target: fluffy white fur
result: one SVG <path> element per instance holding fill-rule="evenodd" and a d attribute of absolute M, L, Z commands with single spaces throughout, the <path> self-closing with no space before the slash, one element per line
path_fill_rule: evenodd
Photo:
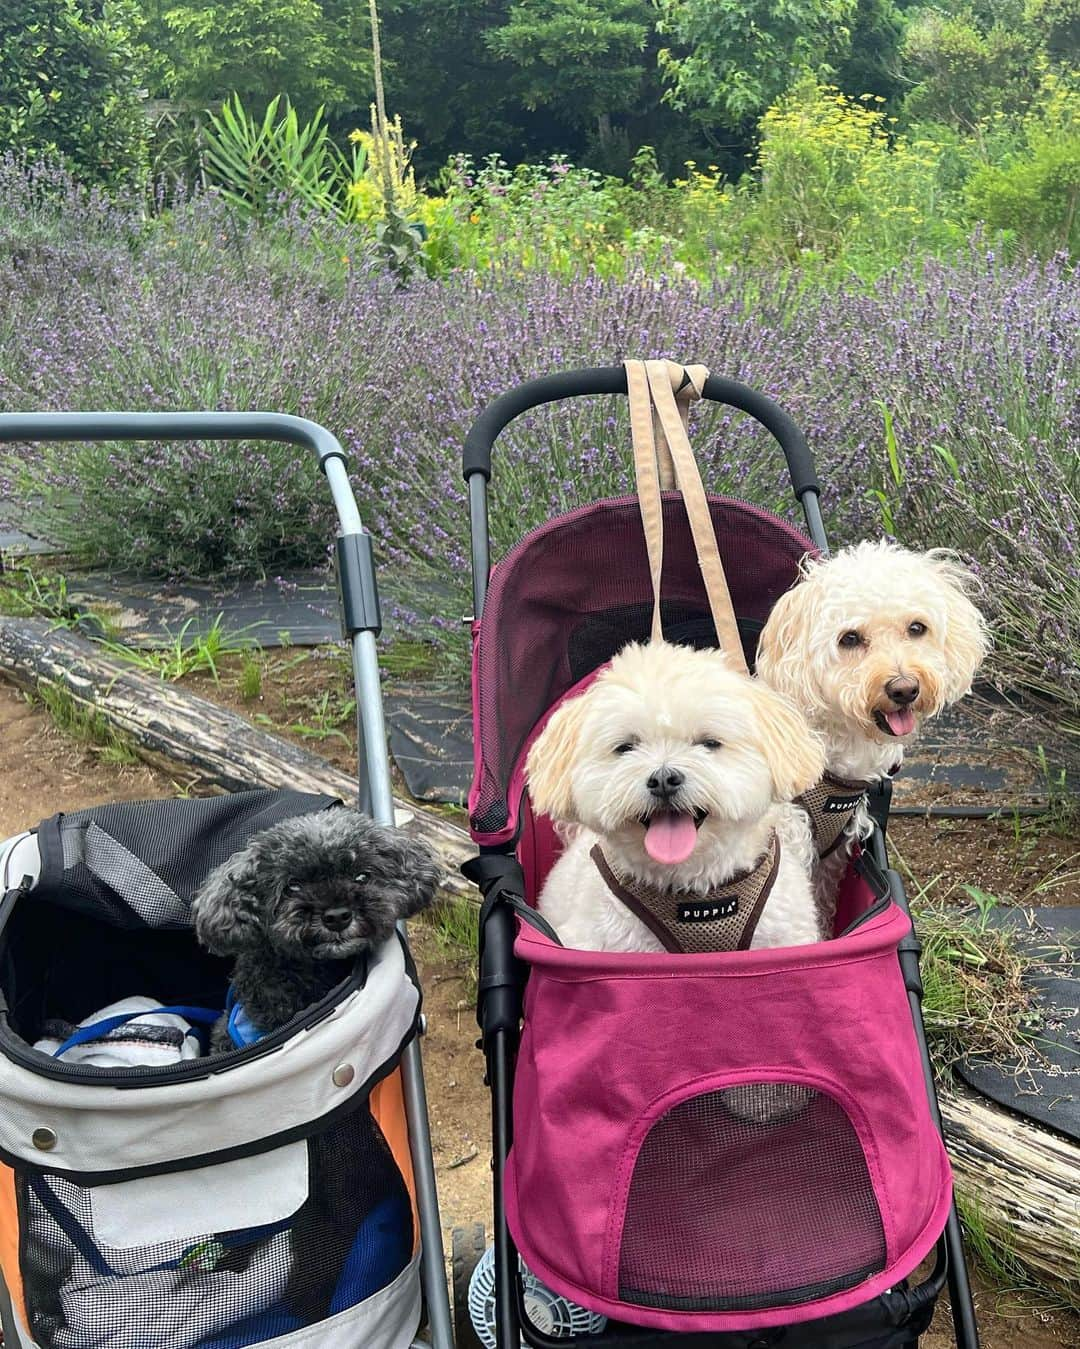
<path fill-rule="evenodd" d="M 969 597 L 975 578 L 946 551 L 912 552 L 887 541 L 863 542 L 824 559 L 805 559 L 800 582 L 777 601 L 759 638 L 756 666 L 757 676 L 797 705 L 824 740 L 827 770 L 843 779 L 876 781 L 901 763 L 905 746 L 913 742 L 924 722 L 967 694 L 989 645 L 985 621 Z M 846 842 L 815 868 L 815 886 L 825 923 L 831 922 L 837 891 L 854 839 L 868 834 L 869 820 L 864 808 L 854 819 Z M 909 734 L 895 736 L 884 719 L 902 706 L 889 694 L 899 681 L 917 681 L 918 694 L 909 705 L 915 724 Z"/>
<path fill-rule="evenodd" d="M 558 708 L 528 754 L 526 769 L 533 809 L 554 819 L 567 846 L 547 878 L 538 906 L 566 946 L 591 950 L 662 951 L 656 937 L 610 892 L 588 853 L 599 838 L 612 868 L 624 876 L 682 893 L 705 893 L 755 865 L 765 852 L 773 828 L 781 839 L 781 866 L 751 943 L 755 947 L 804 944 L 819 940 L 819 925 L 810 885 L 813 848 L 805 815 L 783 804 L 818 780 L 824 763 L 821 745 L 790 703 L 759 682 L 730 671 L 719 654 L 658 643 L 625 647 L 587 691 Z M 693 853 L 684 863 L 658 864 L 645 852 L 643 819 L 657 806 L 646 780 L 662 766 L 681 770 L 686 779 L 671 807 L 685 813 L 704 812 Z"/>

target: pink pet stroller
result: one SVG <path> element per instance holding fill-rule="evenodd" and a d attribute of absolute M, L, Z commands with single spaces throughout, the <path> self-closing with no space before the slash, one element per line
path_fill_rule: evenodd
<path fill-rule="evenodd" d="M 486 493 L 494 440 L 511 419 L 537 405 L 568 397 L 628 392 L 624 367 L 575 371 L 534 381 L 505 394 L 482 413 L 465 441 L 464 470 L 470 493 L 475 626 L 474 673 L 475 776 L 468 809 L 479 856 L 463 869 L 482 891 L 478 1016 L 493 1099 L 495 1178 L 495 1335 L 499 1349 L 566 1344 L 530 1320 L 517 1257 L 550 1291 L 608 1321 L 574 1343 L 703 1346 L 719 1349 L 901 1349 L 918 1344 L 948 1277 L 957 1345 L 973 1349 L 978 1340 L 921 1016 L 918 951 L 900 879 L 885 857 L 886 791 L 870 804 L 877 830 L 845 879 L 834 939 L 810 946 L 697 954 L 603 953 L 564 949 L 533 906 L 559 846 L 549 820 L 533 815 L 522 775 L 526 751 L 555 706 L 586 685 L 625 643 L 649 638 L 655 590 L 636 496 L 598 501 L 549 520 L 490 569 Z M 802 555 L 827 548 L 812 460 L 803 436 L 780 407 L 739 383 L 709 376 L 702 396 L 750 414 L 779 441 L 811 537 L 766 511 L 732 498 L 707 497 L 743 651 L 752 669 L 756 638 L 775 600 L 794 583 Z M 717 632 L 680 493 L 663 494 L 662 622 L 667 641 L 716 647 Z"/>

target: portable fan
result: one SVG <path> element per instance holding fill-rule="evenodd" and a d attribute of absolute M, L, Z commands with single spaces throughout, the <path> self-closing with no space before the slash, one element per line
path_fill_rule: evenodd
<path fill-rule="evenodd" d="M 551 1290 L 529 1271 L 519 1258 L 525 1305 L 530 1321 L 546 1334 L 557 1338 L 599 1333 L 606 1325 L 607 1318 L 588 1311 Z M 477 1264 L 470 1279 L 468 1298 L 469 1313 L 475 1330 L 486 1349 L 495 1349 L 495 1293 L 494 1246 L 489 1246 Z"/>

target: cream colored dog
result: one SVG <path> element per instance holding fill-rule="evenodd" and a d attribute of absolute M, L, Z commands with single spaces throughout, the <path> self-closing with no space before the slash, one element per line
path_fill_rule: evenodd
<path fill-rule="evenodd" d="M 811 943 L 820 935 L 810 882 L 813 848 L 805 815 L 785 803 L 820 779 L 824 763 L 822 747 L 790 703 L 759 682 L 731 671 L 718 653 L 657 643 L 626 646 L 587 690 L 558 708 L 528 754 L 526 771 L 533 807 L 559 825 L 567 846 L 548 876 L 537 906 L 567 946 L 590 950 L 639 951 L 718 949 L 709 945 L 710 917 L 732 925 L 733 944 L 759 947 Z M 652 893 L 673 909 L 685 944 L 670 945 L 619 896 Z M 772 883 L 759 900 L 736 885 L 743 873 L 758 874 L 772 856 Z"/>
<path fill-rule="evenodd" d="M 819 861 L 814 875 L 824 923 L 831 923 L 838 888 L 854 840 L 869 833 L 864 788 L 895 772 L 921 725 L 966 694 L 989 646 L 985 621 L 968 596 L 974 576 L 943 550 L 915 553 L 887 541 L 860 543 L 829 558 L 804 560 L 801 581 L 777 601 L 759 638 L 756 666 L 757 676 L 797 705 L 824 739 L 827 767 L 822 788 L 808 796 Z M 855 802 L 845 817 L 837 804 L 845 800 Z M 821 810 L 838 812 L 829 819 Z"/>

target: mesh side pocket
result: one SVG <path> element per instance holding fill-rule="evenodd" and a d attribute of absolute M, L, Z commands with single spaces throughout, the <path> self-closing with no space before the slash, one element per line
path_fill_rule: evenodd
<path fill-rule="evenodd" d="M 42 1349 L 240 1349 L 274 1339 L 355 1306 L 392 1282 L 411 1260 L 414 1242 L 411 1201 L 386 1141 L 365 1106 L 307 1141 L 309 1189 L 299 1208 L 277 1221 L 243 1229 L 225 1217 L 220 1229 L 132 1246 L 106 1243 L 95 1228 L 94 1192 L 55 1175 L 24 1175 L 19 1178 L 24 1289 L 32 1334 Z M 275 1153 L 269 1152 L 259 1188 L 274 1189 Z M 190 1173 L 195 1184 L 213 1187 L 213 1167 Z"/>
<path fill-rule="evenodd" d="M 793 1083 L 755 1083 L 702 1094 L 675 1106 L 651 1127 L 637 1157 L 628 1193 L 620 1245 L 618 1297 L 624 1302 L 666 1310 L 726 1312 L 781 1307 L 811 1301 L 851 1288 L 886 1266 L 886 1247 L 879 1210 L 860 1141 L 844 1109 L 828 1095 Z"/>

